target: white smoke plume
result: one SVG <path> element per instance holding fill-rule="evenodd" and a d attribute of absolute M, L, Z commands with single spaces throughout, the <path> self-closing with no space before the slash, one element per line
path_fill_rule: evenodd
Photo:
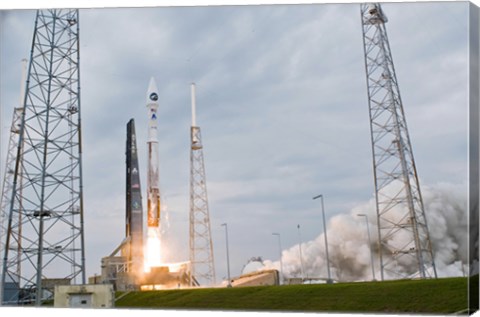
<path fill-rule="evenodd" d="M 467 192 L 465 185 L 455 185 L 442 183 L 434 186 L 422 186 L 422 192 L 425 210 L 435 261 L 438 277 L 463 276 L 468 275 L 468 227 Z M 376 279 L 380 279 L 380 272 L 378 252 L 378 234 L 376 222 L 375 199 L 373 198 L 368 203 L 354 208 L 347 214 L 340 214 L 329 219 L 327 226 L 327 231 L 331 276 L 336 281 L 360 281 L 373 279 L 365 219 L 356 215 L 360 213 L 368 215 Z M 313 240 L 301 244 L 304 271 L 304 277 L 309 278 L 327 278 L 327 273 L 324 236 L 323 233 Z M 301 277 L 301 266 L 299 252 L 299 246 L 295 245 L 288 249 L 282 251 L 283 272 L 285 278 L 296 277 Z M 264 260 L 264 268 L 274 268 L 280 271 L 280 261 Z M 398 261 L 397 265 L 400 272 L 408 272 L 412 270 L 408 263 Z M 395 278 L 386 274 L 385 279 Z"/>

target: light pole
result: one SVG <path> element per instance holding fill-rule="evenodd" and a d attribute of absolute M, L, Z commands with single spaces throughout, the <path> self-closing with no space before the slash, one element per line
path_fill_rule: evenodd
<path fill-rule="evenodd" d="M 282 255 L 282 251 L 280 235 L 279 233 L 272 233 L 272 235 L 278 236 L 279 251 L 280 259 L 280 275 L 281 277 L 279 283 L 282 284 L 283 278 L 283 266 Z"/>
<path fill-rule="evenodd" d="M 301 274 L 302 282 L 303 284 L 304 276 L 304 267 L 303 262 L 302 251 L 301 247 L 302 241 L 300 233 L 300 226 L 299 224 L 297 225 L 299 240 L 299 250 L 301 266 Z"/>
<path fill-rule="evenodd" d="M 325 216 L 324 203 L 324 199 L 323 194 L 321 194 L 314 197 L 313 196 L 313 200 L 320 198 L 321 198 L 322 210 L 323 225 L 324 233 L 325 246 L 327 263 L 327 271 L 328 275 L 327 284 L 329 284 L 333 283 L 332 278 L 331 280 L 330 265 L 328 247 L 327 234 Z"/>
<path fill-rule="evenodd" d="M 374 269 L 374 265 L 373 252 L 371 246 L 371 241 L 369 227 L 368 216 L 365 214 L 357 214 L 357 216 L 361 217 L 365 217 L 367 230 L 369 246 L 370 250 L 371 264 L 372 274 L 373 280 L 376 280 L 375 275 Z"/>
<path fill-rule="evenodd" d="M 230 272 L 229 255 L 228 237 L 228 230 L 227 223 L 222 223 L 224 224 L 220 225 L 225 227 L 226 243 L 226 248 L 227 266 L 227 274 L 228 282 L 227 287 L 232 287 L 231 283 Z"/>

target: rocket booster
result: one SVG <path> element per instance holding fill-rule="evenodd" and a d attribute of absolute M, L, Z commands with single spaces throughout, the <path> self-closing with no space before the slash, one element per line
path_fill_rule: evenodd
<path fill-rule="evenodd" d="M 148 112 L 148 136 L 147 143 L 148 153 L 147 176 L 147 227 L 158 227 L 160 220 L 160 203 L 159 180 L 158 144 L 157 133 L 157 112 L 159 104 L 158 103 L 158 90 L 154 78 L 151 77 L 146 97 L 146 105 Z"/>

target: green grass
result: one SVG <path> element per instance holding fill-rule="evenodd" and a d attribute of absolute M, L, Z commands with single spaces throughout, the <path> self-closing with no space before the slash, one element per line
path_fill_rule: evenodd
<path fill-rule="evenodd" d="M 338 312 L 405 313 L 452 313 L 468 309 L 468 293 L 467 278 L 444 278 L 439 279 L 374 282 L 304 285 L 265 286 L 257 287 L 231 288 L 210 288 L 202 289 L 132 292 L 118 299 L 116 303 L 116 308 L 148 308 L 202 310 L 262 311 Z"/>

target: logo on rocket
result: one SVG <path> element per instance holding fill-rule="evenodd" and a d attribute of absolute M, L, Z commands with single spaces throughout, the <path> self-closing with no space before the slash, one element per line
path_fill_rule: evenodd
<path fill-rule="evenodd" d="M 157 93 L 153 92 L 152 92 L 149 97 L 151 99 L 149 100 L 156 101 L 158 100 L 158 96 Z"/>

